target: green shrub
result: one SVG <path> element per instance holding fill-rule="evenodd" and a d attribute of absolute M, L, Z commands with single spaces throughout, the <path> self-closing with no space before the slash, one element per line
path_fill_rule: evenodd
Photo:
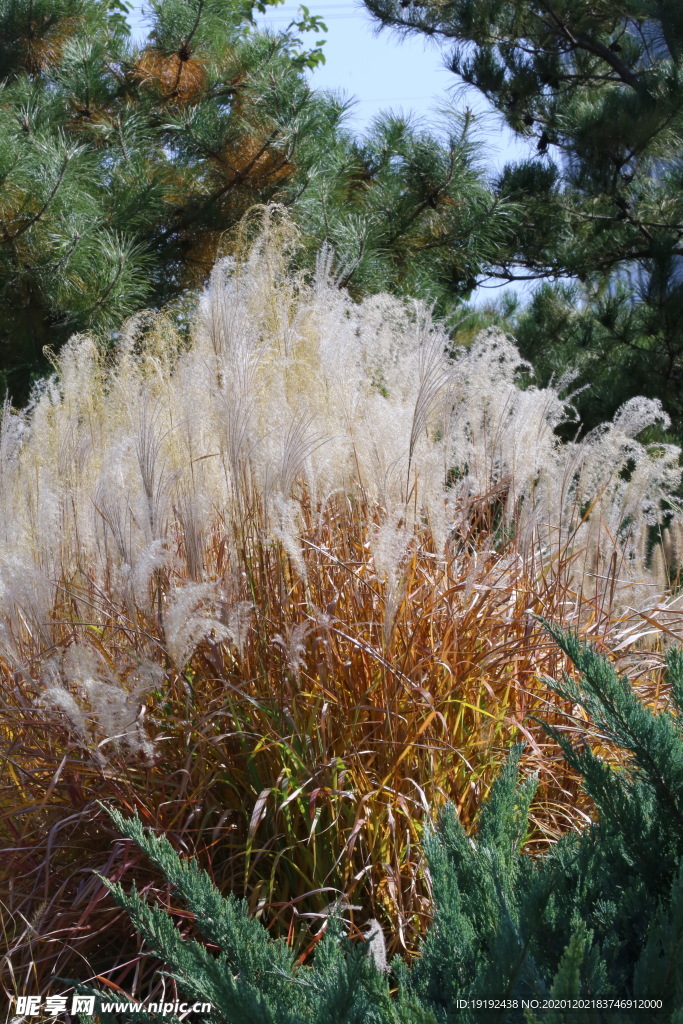
<path fill-rule="evenodd" d="M 389 975 L 376 967 L 375 942 L 354 944 L 342 935 L 342 921 L 332 918 L 310 966 L 302 966 L 283 940 L 274 941 L 233 897 L 223 898 L 195 863 L 180 860 L 166 839 L 147 834 L 138 819 L 127 820 L 111 811 L 117 826 L 146 852 L 194 914 L 200 935 L 221 952 L 216 956 L 198 941 L 183 939 L 166 912 L 108 882 L 114 900 L 127 911 L 153 952 L 167 963 L 181 990 L 191 998 L 213 1003 L 212 1020 L 234 1024 L 315 1021 L 364 1022 L 537 1021 L 523 1000 L 583 998 L 603 1002 L 581 1013 L 561 1008 L 542 1015 L 543 1022 L 656 1020 L 683 1022 L 683 736 L 679 717 L 683 709 L 683 651 L 671 651 L 667 660 L 673 710 L 655 713 L 643 705 L 626 678 L 618 675 L 610 662 L 573 635 L 551 628 L 551 634 L 580 672 L 579 681 L 548 682 L 559 695 L 585 710 L 608 742 L 619 745 L 627 755 L 616 768 L 584 743 L 575 744 L 557 727 L 545 726 L 562 748 L 568 762 L 579 771 L 597 810 L 596 822 L 581 833 L 569 833 L 543 856 L 534 858 L 522 853 L 536 778 L 517 779 L 521 747 L 515 747 L 479 816 L 476 839 L 467 836 L 451 804 L 425 842 L 437 912 L 419 957 L 411 967 L 394 960 L 399 994 L 390 997 Z M 625 1004 L 609 1009 L 609 1001 L 661 1000 L 661 1011 L 644 1014 Z M 471 1005 L 474 999 L 508 1000 L 510 1004 L 482 1010 Z"/>

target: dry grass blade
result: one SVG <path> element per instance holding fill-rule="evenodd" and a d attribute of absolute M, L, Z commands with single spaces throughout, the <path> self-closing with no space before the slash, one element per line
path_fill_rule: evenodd
<path fill-rule="evenodd" d="M 380 921 L 391 951 L 412 952 L 430 914 L 430 892 L 420 850 L 423 825 L 445 799 L 470 823 L 513 739 L 527 740 L 526 768 L 540 772 L 530 850 L 585 820 L 588 809 L 556 751 L 533 721 L 538 714 L 579 733 L 586 725 L 549 695 L 541 680 L 564 666 L 533 615 L 579 626 L 627 662 L 639 645 L 638 683 L 647 701 L 662 701 L 659 651 L 662 635 L 680 636 L 680 607 L 651 561 L 647 539 L 658 522 L 666 531 L 667 576 L 672 576 L 680 523 L 661 511 L 678 482 L 677 452 L 636 443 L 630 427 L 661 415 L 655 406 L 632 411 L 581 444 L 560 446 L 554 431 L 567 406 L 558 393 L 517 386 L 518 355 L 509 338 L 489 333 L 467 351 L 447 356 L 448 338 L 426 313 L 381 295 L 355 306 L 324 271 L 314 286 L 288 276 L 282 255 L 292 243 L 290 228 L 274 219 L 243 263 L 217 268 L 190 345 L 182 346 L 165 320 L 138 318 L 111 366 L 88 339 L 75 339 L 63 354 L 60 374 L 28 415 L 4 411 L 0 439 L 0 720 L 3 742 L 0 811 L 6 988 L 31 974 L 42 991 L 54 975 L 103 974 L 132 993 L 153 982 L 140 964 L 137 940 L 109 902 L 93 870 L 115 879 L 132 875 L 169 906 L 170 895 L 96 810 L 95 796 L 139 813 L 148 827 L 164 830 L 179 849 L 201 858 L 221 888 L 244 894 L 254 913 L 305 951 L 312 941 L 307 927 L 342 899 L 356 925 Z"/>

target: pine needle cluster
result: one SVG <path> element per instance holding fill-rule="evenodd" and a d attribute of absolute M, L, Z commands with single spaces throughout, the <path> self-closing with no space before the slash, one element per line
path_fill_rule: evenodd
<path fill-rule="evenodd" d="M 303 14 L 281 33 L 256 30 L 255 15 L 267 7 L 259 0 L 153 0 L 146 12 L 147 36 L 134 44 L 118 6 L 102 0 L 6 0 L 0 4 L 0 154 L 0 397 L 25 405 L 33 381 L 49 375 L 49 350 L 57 351 L 75 331 L 91 330 L 110 342 L 126 318 L 146 305 L 158 309 L 170 303 L 178 323 L 186 325 L 198 290 L 204 285 L 217 258 L 236 249 L 241 217 L 255 204 L 277 201 L 293 210 L 309 242 L 298 254 L 310 271 L 320 244 L 331 243 L 339 254 L 342 281 L 358 296 L 381 290 L 424 295 L 450 311 L 473 286 L 480 269 L 493 256 L 509 227 L 509 208 L 494 197 L 478 162 L 475 124 L 469 115 L 453 120 L 443 139 L 402 117 L 382 116 L 360 140 L 343 126 L 349 102 L 311 89 L 305 73 L 322 59 L 321 45 L 305 46 L 304 38 L 323 29 L 319 17 Z"/>
<path fill-rule="evenodd" d="M 679 157 L 683 132 L 683 25 L 678 0 L 585 4 L 570 0 L 553 0 L 540 6 L 519 0 L 365 0 L 378 23 L 403 35 L 420 34 L 443 43 L 448 64 L 460 82 L 476 88 L 500 121 L 516 134 L 522 156 L 507 163 L 494 186 L 500 199 L 518 205 L 509 246 L 503 245 L 493 275 L 499 279 L 546 282 L 520 317 L 520 344 L 545 379 L 570 367 L 580 372 L 580 383 L 592 385 L 579 398 L 584 420 L 590 428 L 611 417 L 615 409 L 637 391 L 662 400 L 673 421 L 675 436 L 683 436 L 683 408 L 680 397 L 683 356 L 681 261 L 683 257 L 683 191 Z"/>

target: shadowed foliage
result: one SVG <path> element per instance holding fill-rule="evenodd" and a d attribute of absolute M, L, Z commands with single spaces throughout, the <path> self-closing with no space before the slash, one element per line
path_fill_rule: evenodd
<path fill-rule="evenodd" d="M 503 280 L 546 281 L 520 319 L 519 345 L 546 381 L 573 368 L 581 384 L 591 385 L 579 399 L 583 422 L 590 428 L 610 417 L 621 403 L 636 393 L 660 398 L 672 419 L 676 438 L 683 436 L 683 412 L 680 383 L 683 370 L 683 184 L 680 155 L 683 126 L 683 20 L 678 0 L 644 3 L 639 0 L 592 4 L 567 0 L 550 0 L 541 4 L 523 0 L 365 0 L 380 23 L 402 34 L 419 33 L 441 41 L 448 66 L 463 82 L 476 88 L 521 142 L 527 143 L 528 155 L 507 165 L 495 185 L 500 198 L 518 204 L 521 216 L 515 223 L 512 245 L 503 247 L 494 275 Z"/>

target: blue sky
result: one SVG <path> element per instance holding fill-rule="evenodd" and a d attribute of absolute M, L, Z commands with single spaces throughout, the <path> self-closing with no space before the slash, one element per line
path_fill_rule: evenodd
<path fill-rule="evenodd" d="M 526 154 L 525 146 L 516 141 L 475 90 L 466 86 L 451 72 L 444 67 L 445 50 L 432 40 L 415 36 L 400 38 L 397 33 L 385 30 L 378 32 L 377 25 L 359 0 L 323 0 L 319 3 L 309 0 L 310 13 L 321 15 L 328 27 L 325 46 L 326 64 L 311 74 L 311 83 L 318 88 L 341 90 L 356 100 L 350 125 L 360 130 L 381 110 L 390 109 L 413 113 L 430 122 L 438 121 L 438 110 L 448 106 L 469 106 L 481 116 L 483 133 L 488 141 L 490 167 L 497 169 L 512 158 Z M 285 27 L 298 10 L 295 4 L 288 2 L 262 19 L 277 27 Z"/>

